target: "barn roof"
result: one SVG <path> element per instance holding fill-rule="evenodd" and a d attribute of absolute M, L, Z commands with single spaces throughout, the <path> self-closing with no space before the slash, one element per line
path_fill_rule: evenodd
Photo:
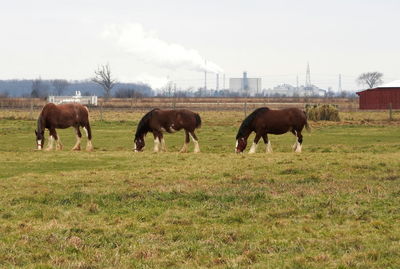
<path fill-rule="evenodd" d="M 396 81 L 389 82 L 374 88 L 362 90 L 363 91 L 356 92 L 357 95 L 360 95 L 360 93 L 365 92 L 369 92 L 382 89 L 395 88 L 396 90 L 400 89 L 400 80 L 394 80 Z"/>
<path fill-rule="evenodd" d="M 400 80 L 394 80 L 396 81 L 389 82 L 375 88 L 400 88 Z"/>

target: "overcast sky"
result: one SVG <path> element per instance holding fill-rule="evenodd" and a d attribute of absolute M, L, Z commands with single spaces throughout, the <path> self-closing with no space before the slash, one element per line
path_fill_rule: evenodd
<path fill-rule="evenodd" d="M 304 84 L 307 62 L 310 63 L 312 83 L 323 88 L 330 86 L 336 91 L 338 84 L 338 74 L 342 73 L 342 84 L 344 89 L 355 90 L 357 86 L 354 81 L 360 72 L 373 71 L 383 72 L 385 83 L 400 78 L 400 47 L 399 20 L 400 0 L 339 0 L 333 1 L 311 0 L 264 1 L 204 0 L 200 1 L 180 0 L 129 1 L 77 0 L 15 0 L 2 2 L 0 13 L 0 79 L 35 78 L 51 79 L 55 78 L 78 79 L 90 78 L 98 65 L 109 63 L 115 76 L 121 81 L 128 82 L 150 79 L 153 84 L 162 84 L 167 77 L 175 81 L 179 87 L 198 86 L 203 85 L 204 69 L 225 73 L 227 77 L 240 77 L 245 69 L 250 77 L 262 77 L 264 89 L 283 83 L 296 84 L 297 74 L 300 84 Z M 209 87 L 215 86 L 215 74 L 209 72 Z M 205 68 L 204 59 L 208 64 Z"/>

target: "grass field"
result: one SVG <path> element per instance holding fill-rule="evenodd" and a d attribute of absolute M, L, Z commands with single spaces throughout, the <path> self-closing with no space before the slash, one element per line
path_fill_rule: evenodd
<path fill-rule="evenodd" d="M 337 123 L 321 122 L 312 124 L 313 132 L 304 134 L 303 154 L 291 153 L 294 135 L 270 136 L 274 153 L 266 155 L 261 144 L 256 155 L 234 154 L 235 134 L 243 116 L 240 112 L 202 112 L 203 126 L 198 132 L 202 153 L 177 154 L 183 143 L 183 132 L 165 136 L 169 153 L 152 154 L 152 135 L 147 135 L 147 145 L 143 153 L 132 153 L 134 129 L 142 113 L 116 112 L 104 112 L 104 121 L 98 121 L 99 114 L 92 114 L 95 152 L 70 152 L 75 140 L 72 128 L 59 132 L 65 148 L 61 151 L 35 152 L 34 121 L 27 120 L 26 112 L 2 111 L 0 117 L 0 267 L 55 268 L 161 268 L 169 267 L 272 268 L 400 268 L 400 125 L 398 120 L 390 123 L 385 120 L 386 114 L 362 112 L 341 114 L 342 121 Z"/>

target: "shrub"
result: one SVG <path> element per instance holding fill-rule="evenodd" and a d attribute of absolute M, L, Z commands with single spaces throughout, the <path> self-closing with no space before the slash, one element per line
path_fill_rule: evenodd
<path fill-rule="evenodd" d="M 333 104 L 306 104 L 305 109 L 307 117 L 307 119 L 317 121 L 321 120 L 334 121 L 340 121 L 338 106 Z"/>

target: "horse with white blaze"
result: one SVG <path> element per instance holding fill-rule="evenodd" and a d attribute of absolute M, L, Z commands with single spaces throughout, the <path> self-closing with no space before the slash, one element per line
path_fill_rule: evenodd
<path fill-rule="evenodd" d="M 163 135 L 163 132 L 173 133 L 182 129 L 185 131 L 185 139 L 184 144 L 180 152 L 184 153 L 188 151 L 188 147 L 190 140 L 189 136 L 192 138 L 194 145 L 194 153 L 200 152 L 198 140 L 194 130 L 201 127 L 201 118 L 198 114 L 186 109 L 168 110 L 162 110 L 157 108 L 150 111 L 146 114 L 143 117 L 140 121 L 137 128 L 134 140 L 134 151 L 137 152 L 143 151 L 145 144 L 145 136 L 148 132 L 152 132 L 154 137 L 154 152 L 167 151 Z"/>
<path fill-rule="evenodd" d="M 81 150 L 80 144 L 82 135 L 79 128 L 82 127 L 85 131 L 88 139 L 86 149 L 88 152 L 93 150 L 91 129 L 89 121 L 89 111 L 87 107 L 80 104 L 75 103 L 56 105 L 52 103 L 48 103 L 43 108 L 37 121 L 37 128 L 35 131 L 38 151 L 42 149 L 44 145 L 44 134 L 46 127 L 49 131 L 49 142 L 46 151 L 52 150 L 55 142 L 56 142 L 56 149 L 60 151 L 63 147 L 59 136 L 56 131 L 56 129 L 65 129 L 71 127 L 75 127 L 76 136 L 77 140 L 75 145 L 71 150 Z"/>
<path fill-rule="evenodd" d="M 262 137 L 266 147 L 266 152 L 272 152 L 271 144 L 268 138 L 268 134 L 273 134 L 278 135 L 286 133 L 290 131 L 296 136 L 296 141 L 292 148 L 296 152 L 301 152 L 303 137 L 301 133 L 304 127 L 310 132 L 310 128 L 307 122 L 307 118 L 305 112 L 296 108 L 290 108 L 279 110 L 272 110 L 266 107 L 262 107 L 255 110 L 243 121 L 238 131 L 236 138 L 236 152 L 240 153 L 244 151 L 247 145 L 247 140 L 252 132 L 256 133 L 253 143 L 250 149 L 249 153 L 255 153 L 259 141 Z"/>

